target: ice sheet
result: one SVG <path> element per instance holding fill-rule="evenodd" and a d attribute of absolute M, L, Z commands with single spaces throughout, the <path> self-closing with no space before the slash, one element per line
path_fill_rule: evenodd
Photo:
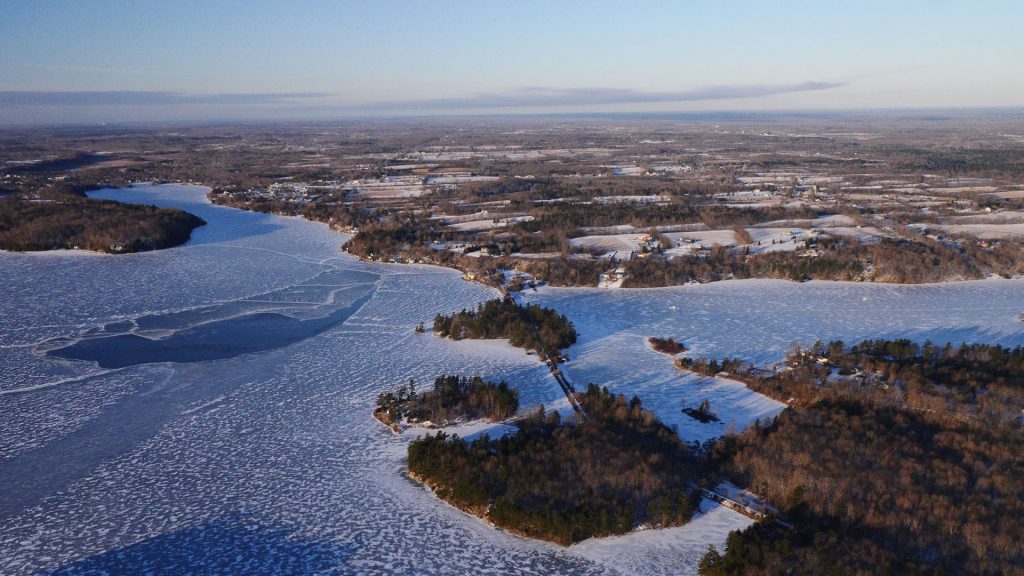
<path fill-rule="evenodd" d="M 455 342 L 413 332 L 417 324 L 496 296 L 492 290 L 437 267 L 361 263 L 338 251 L 345 237 L 320 224 L 211 206 L 198 187 L 155 186 L 103 192 L 100 196 L 186 208 L 209 221 L 188 244 L 167 250 L 114 257 L 74 253 L 28 255 L 0 253 L 4 308 L 0 330 L 0 574 L 177 571 L 207 569 L 247 572 L 424 573 L 692 574 L 703 551 L 749 520 L 708 504 L 704 515 L 687 526 L 583 543 L 567 548 L 516 538 L 449 507 L 403 477 L 405 447 L 411 436 L 395 436 L 369 416 L 377 395 L 414 377 L 421 387 L 441 373 L 478 374 L 518 386 L 524 409 L 542 402 L 556 408 L 565 401 L 543 363 L 499 341 Z M 648 291 L 542 290 L 524 295 L 568 314 L 582 333 L 567 369 L 577 386 L 592 381 L 640 397 L 690 438 L 710 437 L 723 429 L 682 421 L 680 403 L 706 398 L 737 427 L 776 408 L 768 400 L 725 381 L 687 377 L 644 343 L 648 335 L 675 336 L 701 355 L 745 357 L 759 363 L 778 360 L 792 341 L 905 336 L 918 339 L 1022 343 L 1024 282 L 986 281 L 947 285 L 904 287 L 825 283 L 739 282 Z M 371 297 L 341 324 L 287 346 L 207 362 L 145 364 L 107 371 L 91 363 L 47 358 L 40 353 L 55 341 L 152 328 L 151 336 L 193 325 L 205 318 L 252 309 L 315 317 L 371 278 Z"/>

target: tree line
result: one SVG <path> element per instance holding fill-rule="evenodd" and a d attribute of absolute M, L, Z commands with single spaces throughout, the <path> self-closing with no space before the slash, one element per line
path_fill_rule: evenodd
<path fill-rule="evenodd" d="M 647 228 L 653 226 L 700 223 L 711 229 L 745 226 L 775 220 L 814 219 L 822 215 L 819 211 L 805 207 L 784 207 L 780 206 L 749 208 L 739 208 L 720 205 L 690 202 L 681 197 L 667 203 L 639 203 L 635 202 L 585 203 L 572 202 L 545 204 L 533 208 L 530 212 L 535 219 L 519 223 L 515 227 L 531 232 L 550 230 L 564 230 L 570 237 L 583 235 L 581 228 L 617 226 L 625 223 L 637 228 Z"/>

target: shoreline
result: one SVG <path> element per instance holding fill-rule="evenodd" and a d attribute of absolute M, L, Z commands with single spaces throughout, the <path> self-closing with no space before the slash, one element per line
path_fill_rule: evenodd
<path fill-rule="evenodd" d="M 53 253 L 68 255 L 79 254 L 102 254 L 114 256 L 163 250 L 184 245 L 190 242 L 196 229 L 208 225 L 207 221 L 194 213 L 180 208 L 162 207 L 146 202 L 132 201 L 128 202 L 89 195 L 104 190 L 123 190 L 132 188 L 134 184 L 87 185 L 81 189 L 46 197 L 42 200 L 15 196 L 5 201 L 11 226 L 3 230 L 4 240 L 10 247 L 0 248 L 2 252 L 16 254 Z"/>
<path fill-rule="evenodd" d="M 783 278 L 764 277 L 750 278 L 729 278 L 707 282 L 693 281 L 665 286 L 604 288 L 594 285 L 566 286 L 557 286 L 546 283 L 541 284 L 544 288 L 559 289 L 590 290 L 603 292 L 626 291 L 640 291 L 673 289 L 683 287 L 695 287 L 719 284 L 761 281 L 779 282 L 793 285 L 830 283 L 848 285 L 872 285 L 897 287 L 914 286 L 938 286 L 954 284 L 1003 280 L 1024 280 L 1024 275 L 1008 277 L 991 274 L 982 278 L 961 278 L 934 282 L 904 283 L 868 280 L 867 281 L 818 279 L 799 281 Z M 347 237 L 340 250 L 363 263 L 400 265 L 405 266 L 428 266 L 448 269 L 464 275 L 466 271 L 460 268 L 434 262 L 394 262 L 365 258 L 347 251 L 345 246 L 358 232 L 336 228 L 326 222 L 309 219 L 299 214 L 289 214 L 277 212 L 265 212 L 213 202 L 209 197 L 214 189 L 207 185 L 193 184 L 211 189 L 207 194 L 207 200 L 211 205 L 251 212 L 298 219 L 327 226 L 332 231 Z M 492 288 L 491 284 L 477 280 L 471 280 Z"/>
<path fill-rule="evenodd" d="M 568 550 L 585 543 L 592 543 L 615 538 L 619 538 L 653 531 L 674 529 L 686 526 L 707 513 L 701 510 L 702 506 L 698 506 L 690 520 L 682 524 L 663 527 L 654 527 L 644 524 L 633 527 L 630 531 L 616 534 L 610 534 L 602 536 L 595 536 L 566 545 L 550 540 L 534 537 L 515 529 L 497 525 L 490 520 L 486 514 L 481 515 L 452 503 L 437 494 L 436 488 L 406 467 L 401 474 L 404 478 L 415 486 L 425 491 L 448 509 L 456 511 L 465 516 L 484 523 L 491 530 L 505 533 L 520 540 L 553 548 L 557 550 Z M 700 503 L 708 502 L 720 508 L 736 512 L 732 508 L 704 497 Z"/>

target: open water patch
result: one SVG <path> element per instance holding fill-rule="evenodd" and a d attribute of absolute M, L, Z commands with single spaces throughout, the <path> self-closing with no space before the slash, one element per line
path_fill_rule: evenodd
<path fill-rule="evenodd" d="M 342 323 L 358 310 L 373 295 L 371 290 L 350 305 L 337 309 L 322 317 L 303 320 L 275 312 L 260 312 L 201 324 L 175 332 L 165 338 L 150 338 L 131 333 L 89 338 L 46 352 L 48 356 L 75 360 L 94 361 L 102 368 L 109 369 L 164 362 L 187 363 L 227 359 L 245 354 L 281 348 L 315 336 Z"/>

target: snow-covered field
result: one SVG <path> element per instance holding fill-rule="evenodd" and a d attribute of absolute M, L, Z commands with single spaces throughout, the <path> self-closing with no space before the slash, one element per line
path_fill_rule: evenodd
<path fill-rule="evenodd" d="M 670 196 L 658 195 L 613 195 L 607 196 L 595 197 L 593 201 L 598 204 L 632 203 L 645 204 L 667 202 L 670 200 Z M 638 174 L 639 176 L 639 169 L 637 169 Z"/>
<path fill-rule="evenodd" d="M 4 305 L 0 331 L 0 573 L 409 573 L 692 574 L 702 552 L 750 520 L 707 503 L 705 513 L 684 527 L 584 542 L 568 548 L 516 538 L 447 506 L 401 475 L 409 435 L 395 436 L 369 416 L 377 394 L 415 378 L 422 388 L 442 373 L 478 374 L 518 386 L 524 407 L 565 402 L 544 364 L 501 342 L 452 342 L 412 331 L 417 323 L 495 296 L 489 288 L 462 280 L 457 272 L 433 267 L 361 263 L 338 251 L 344 237 L 316 223 L 211 206 L 197 187 L 154 186 L 102 192 L 99 196 L 185 208 L 208 220 L 187 245 L 157 252 L 117 256 L 0 253 Z M 569 314 L 582 336 L 570 351 L 569 376 L 578 386 L 591 380 L 642 398 L 690 439 L 706 438 L 778 411 L 778 405 L 728 381 L 687 377 L 644 343 L 647 335 L 676 336 L 699 354 L 742 356 L 761 363 L 779 359 L 792 341 L 883 336 L 1017 343 L 1024 341 L 1024 282 L 994 281 L 914 287 L 752 281 L 647 291 L 542 289 L 523 296 Z M 43 356 L 42 351 L 87 338 L 126 333 L 173 334 L 206 323 L 270 310 L 302 319 L 321 318 L 364 297 L 366 301 L 341 323 L 287 346 L 205 362 L 144 364 L 115 369 Z M 718 426 L 697 424 L 677 411 L 683 403 L 708 398 L 725 422 Z"/>
<path fill-rule="evenodd" d="M 763 252 L 782 251 L 794 251 L 803 246 L 807 238 L 803 230 L 788 228 L 749 228 L 747 231 L 755 243 L 760 243 L 755 251 L 759 253 Z"/>
<path fill-rule="evenodd" d="M 891 234 L 872 226 L 851 227 L 836 226 L 821 231 L 831 236 L 851 237 L 862 243 L 867 243 L 878 242 L 880 238 L 891 237 Z"/>
<path fill-rule="evenodd" d="M 499 180 L 499 176 L 470 175 L 466 174 L 460 174 L 456 175 L 438 175 L 428 177 L 425 183 L 431 185 L 440 185 L 457 184 L 471 182 L 478 182 L 495 181 Z"/>
<path fill-rule="evenodd" d="M 1024 198 L 1024 190 L 1019 189 L 1017 190 L 1013 190 L 998 192 L 993 193 L 993 197 L 994 196 L 1005 199 L 1017 199 Z"/>
<path fill-rule="evenodd" d="M 1018 223 L 1016 224 L 965 224 L 937 225 L 933 227 L 949 233 L 972 235 L 984 240 L 1013 239 L 1018 239 L 1024 235 L 1024 223 Z"/>
<path fill-rule="evenodd" d="M 844 215 L 830 215 L 814 219 L 804 219 L 778 220 L 759 223 L 749 227 L 754 229 L 761 228 L 785 228 L 787 229 L 816 227 L 821 228 L 856 226 L 856 222 L 851 217 Z"/>
<path fill-rule="evenodd" d="M 379 199 L 419 197 L 430 193 L 431 189 L 424 185 L 421 178 L 414 176 L 391 176 L 378 181 L 359 182 L 352 185 L 352 189 L 358 197 Z"/>
<path fill-rule="evenodd" d="M 706 247 L 718 245 L 725 246 L 731 246 L 737 243 L 735 232 L 731 230 L 706 230 L 694 232 L 668 232 L 664 234 L 674 242 L 681 241 L 690 241 L 698 243 Z"/>
<path fill-rule="evenodd" d="M 528 215 L 507 217 L 496 215 L 496 217 L 476 220 L 465 221 L 450 225 L 450 227 L 461 231 L 470 232 L 493 229 L 507 226 L 513 224 L 532 220 L 533 216 Z"/>
<path fill-rule="evenodd" d="M 602 235 L 584 236 L 570 239 L 569 244 L 572 249 L 581 250 L 588 250 L 612 252 L 622 252 L 627 254 L 634 251 L 639 251 L 643 234 L 615 234 L 611 235 Z"/>
<path fill-rule="evenodd" d="M 949 223 L 954 224 L 1019 224 L 1024 223 L 1024 212 L 1020 211 L 1011 210 L 1007 211 L 958 216 L 950 218 Z"/>

